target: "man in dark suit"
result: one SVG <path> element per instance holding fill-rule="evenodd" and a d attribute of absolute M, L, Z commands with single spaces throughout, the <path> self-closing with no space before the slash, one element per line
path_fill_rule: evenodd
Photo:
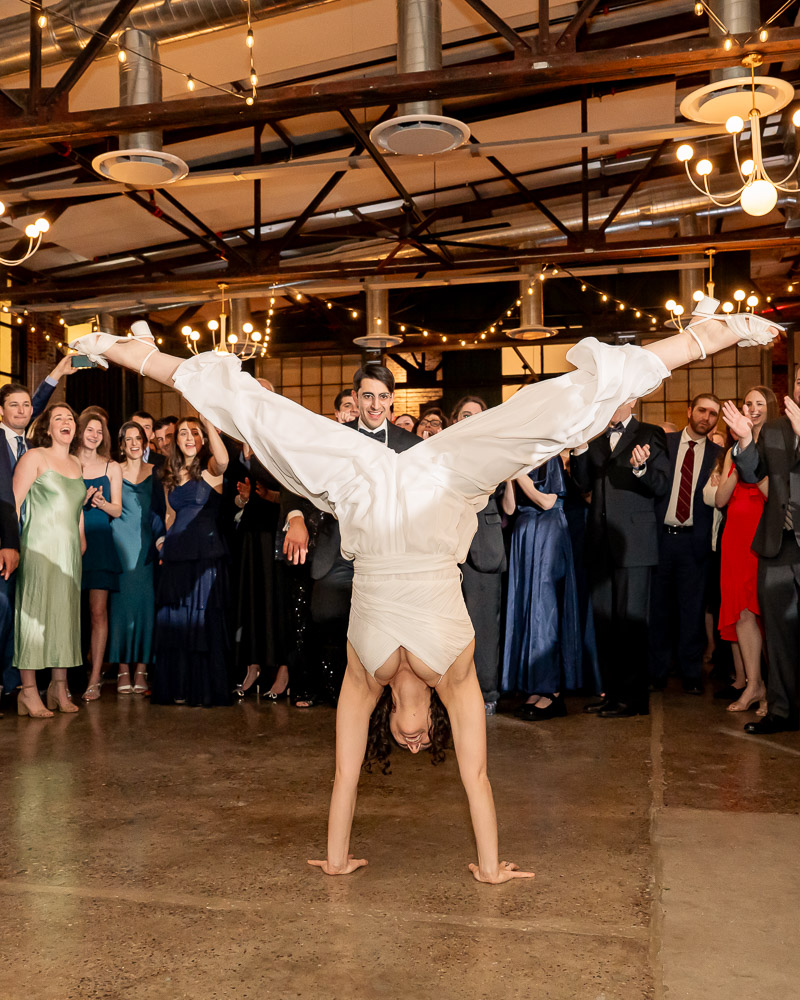
<path fill-rule="evenodd" d="M 586 556 L 604 694 L 602 701 L 586 706 L 586 710 L 607 719 L 649 713 L 646 662 L 651 573 L 658 560 L 657 530 L 655 501 L 667 492 L 669 481 L 665 434 L 659 427 L 639 422 L 632 414 L 632 406 L 627 403 L 616 410 L 606 433 L 571 454 L 570 473 L 581 491 L 592 493 L 587 525 Z"/>
<path fill-rule="evenodd" d="M 61 377 L 73 373 L 71 358 L 66 355 L 39 385 L 32 398 L 28 388 L 18 383 L 9 383 L 0 388 L 0 419 L 6 447 L 0 446 L 0 696 L 3 690 L 10 691 L 21 685 L 19 673 L 13 666 L 13 633 L 15 582 L 15 572 L 19 558 L 19 529 L 13 492 L 13 472 L 18 460 L 28 449 L 26 433 L 32 421 L 44 411 Z"/>
<path fill-rule="evenodd" d="M 345 641 L 352 589 L 353 563 L 342 555 L 339 522 L 331 515 L 319 513 L 316 517 L 318 523 L 311 561 L 312 594 L 311 599 L 311 616 L 318 656 L 330 676 L 325 678 L 331 700 L 335 700 L 345 668 Z M 391 370 L 377 363 L 371 362 L 356 371 L 351 396 L 358 414 L 356 420 L 342 421 L 343 425 L 371 437 L 397 452 L 402 452 L 419 443 L 421 439 L 393 424 L 391 418 L 395 383 Z M 284 550 L 289 560 L 293 562 L 301 548 L 306 518 L 299 506 L 286 517 L 286 539 Z M 337 418 L 345 396 L 340 393 Z M 296 545 L 294 540 L 296 532 L 299 537 Z"/>
<path fill-rule="evenodd" d="M 739 440 L 734 450 L 734 461 L 742 481 L 755 484 L 767 476 L 769 487 L 766 503 L 751 548 L 759 557 L 758 594 L 764 626 L 768 659 L 767 695 L 768 715 L 759 721 L 747 723 L 744 728 L 747 733 L 766 735 L 799 729 L 798 672 L 800 668 L 800 615 L 798 611 L 800 586 L 800 367 L 795 374 L 792 396 L 784 398 L 785 416 L 764 425 L 756 443 L 753 439 L 751 423 L 728 401 L 722 410 L 725 420 Z"/>
<path fill-rule="evenodd" d="M 720 448 L 707 438 L 716 426 L 720 411 L 720 401 L 712 394 L 703 394 L 693 398 L 688 411 L 688 422 L 683 431 L 666 435 L 670 466 L 670 487 L 657 505 L 659 529 L 659 562 L 653 577 L 649 651 L 651 683 L 656 690 L 666 687 L 673 649 L 677 648 L 678 662 L 684 690 L 688 693 L 700 695 L 703 691 L 703 657 L 707 642 L 705 627 L 706 581 L 712 549 L 713 509 L 703 501 L 703 491 L 720 453 Z"/>

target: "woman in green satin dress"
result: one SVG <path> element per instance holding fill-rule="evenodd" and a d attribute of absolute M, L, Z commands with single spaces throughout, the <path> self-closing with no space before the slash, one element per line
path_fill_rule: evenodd
<path fill-rule="evenodd" d="M 57 403 L 47 407 L 37 421 L 31 448 L 16 465 L 13 484 L 17 509 L 23 516 L 20 559 L 16 589 L 14 665 L 21 671 L 22 685 L 17 704 L 18 714 L 39 718 L 52 717 L 52 708 L 69 713 L 79 710 L 70 700 L 66 678 L 67 668 L 81 664 L 80 619 L 81 558 L 84 547 L 83 512 L 86 494 L 80 462 L 69 452 L 76 428 L 75 414 L 67 404 Z M 36 670 L 52 669 L 46 708 L 40 698 L 36 681 Z"/>

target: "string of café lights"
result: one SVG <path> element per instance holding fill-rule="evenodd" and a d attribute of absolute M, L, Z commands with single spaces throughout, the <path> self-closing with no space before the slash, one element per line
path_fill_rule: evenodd
<path fill-rule="evenodd" d="M 258 78 L 255 68 L 255 38 L 252 28 L 251 5 L 250 0 L 244 0 L 247 8 L 247 29 L 245 37 L 245 44 L 249 51 L 249 80 L 252 92 L 245 94 L 228 87 L 212 83 L 193 73 L 188 73 L 160 60 L 138 53 L 137 58 L 184 78 L 187 90 L 194 92 L 198 85 L 242 100 L 249 106 L 253 105 L 257 95 Z M 120 63 L 127 62 L 127 53 L 123 45 L 112 36 L 95 29 L 88 29 L 61 11 L 54 8 L 47 8 L 35 0 L 19 0 L 26 6 L 40 12 L 36 21 L 40 29 L 44 29 L 52 18 L 69 25 L 85 36 L 96 37 L 117 48 L 117 58 Z"/>

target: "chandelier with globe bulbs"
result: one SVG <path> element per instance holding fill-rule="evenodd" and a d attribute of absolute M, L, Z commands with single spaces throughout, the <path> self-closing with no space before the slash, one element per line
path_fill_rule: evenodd
<path fill-rule="evenodd" d="M 21 257 L 15 260 L 10 260 L 0 257 L 0 264 L 11 267 L 21 265 L 31 257 L 40 247 L 44 234 L 48 232 L 50 227 L 48 219 L 41 217 L 25 227 L 25 234 L 29 242 L 26 250 Z M 5 205 L 0 201 L 0 215 L 5 214 Z"/>
<path fill-rule="evenodd" d="M 233 354 L 245 362 L 257 356 L 265 357 L 269 334 L 263 336 L 249 320 L 244 321 L 239 329 L 232 328 L 235 324 L 231 323 L 231 314 L 228 310 L 235 303 L 225 295 L 229 286 L 221 281 L 218 285 L 220 292 L 220 311 L 218 319 L 211 319 L 206 324 L 211 336 L 211 350 L 219 354 Z M 191 353 L 196 355 L 207 348 L 201 343 L 202 334 L 190 325 L 182 326 L 181 333 L 185 340 L 185 346 Z"/>
<path fill-rule="evenodd" d="M 728 195 L 718 196 L 711 193 L 708 179 L 715 166 L 709 158 L 702 158 L 695 164 L 694 171 L 702 180 L 702 187 L 691 175 L 690 164 L 694 157 L 694 148 L 688 143 L 680 145 L 676 152 L 677 159 L 684 163 L 688 178 L 694 187 L 719 207 L 730 207 L 739 202 L 744 212 L 755 217 L 767 215 L 777 205 L 778 191 L 795 192 L 796 188 L 787 186 L 800 165 L 800 155 L 795 161 L 790 171 L 778 181 L 767 173 L 763 162 L 761 119 L 786 107 L 794 99 L 794 87 L 775 77 L 755 76 L 755 69 L 763 63 L 763 57 L 756 52 L 743 57 L 742 64 L 750 70 L 750 80 L 745 77 L 721 80 L 692 92 L 681 102 L 680 109 L 683 116 L 699 122 L 720 125 L 724 123 L 727 131 L 732 136 L 735 162 L 742 183 L 738 190 Z M 746 159 L 740 157 L 740 137 L 747 124 L 750 130 L 751 154 Z M 793 125 L 800 128 L 800 108 L 792 116 Z"/>
<path fill-rule="evenodd" d="M 737 288 L 730 297 L 734 300 L 725 299 L 720 307 L 723 314 L 728 315 L 734 312 L 738 313 L 742 311 L 753 313 L 760 302 L 759 298 L 752 290 L 748 294 L 743 288 Z M 715 298 L 715 283 L 713 279 L 713 269 L 716 248 L 709 248 L 704 251 L 709 261 L 708 279 L 705 290 L 697 289 L 693 292 L 692 298 L 695 303 L 699 303 L 706 295 L 711 298 Z M 668 299 L 665 304 L 665 308 L 670 314 L 670 319 L 665 325 L 672 328 L 683 329 L 684 306 L 673 299 Z"/>

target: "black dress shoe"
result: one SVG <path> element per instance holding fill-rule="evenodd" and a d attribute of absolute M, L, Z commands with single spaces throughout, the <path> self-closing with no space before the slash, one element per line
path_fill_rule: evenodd
<path fill-rule="evenodd" d="M 538 704 L 527 704 L 522 706 L 522 710 L 515 713 L 520 718 L 529 721 L 539 721 L 566 716 L 567 710 L 562 696 L 551 695 L 547 695 L 551 700 L 550 704 L 546 707 L 540 708 Z"/>
<path fill-rule="evenodd" d="M 737 701 L 746 687 L 738 688 L 731 684 L 729 684 L 714 693 L 713 697 L 720 700 Z"/>
<path fill-rule="evenodd" d="M 625 718 L 643 715 L 649 715 L 649 706 L 620 703 L 616 703 L 610 705 L 598 713 L 599 718 Z"/>
<path fill-rule="evenodd" d="M 688 694 L 699 696 L 702 696 L 704 692 L 702 682 L 698 681 L 690 681 L 683 681 L 683 691 Z"/>
<path fill-rule="evenodd" d="M 746 733 L 758 735 L 769 735 L 784 732 L 796 732 L 800 727 L 796 718 L 789 718 L 768 713 L 764 718 L 756 722 L 750 722 L 745 724 L 744 729 Z"/>
<path fill-rule="evenodd" d="M 583 712 L 587 714 L 597 714 L 614 704 L 612 700 L 604 696 L 601 700 L 584 705 Z"/>

